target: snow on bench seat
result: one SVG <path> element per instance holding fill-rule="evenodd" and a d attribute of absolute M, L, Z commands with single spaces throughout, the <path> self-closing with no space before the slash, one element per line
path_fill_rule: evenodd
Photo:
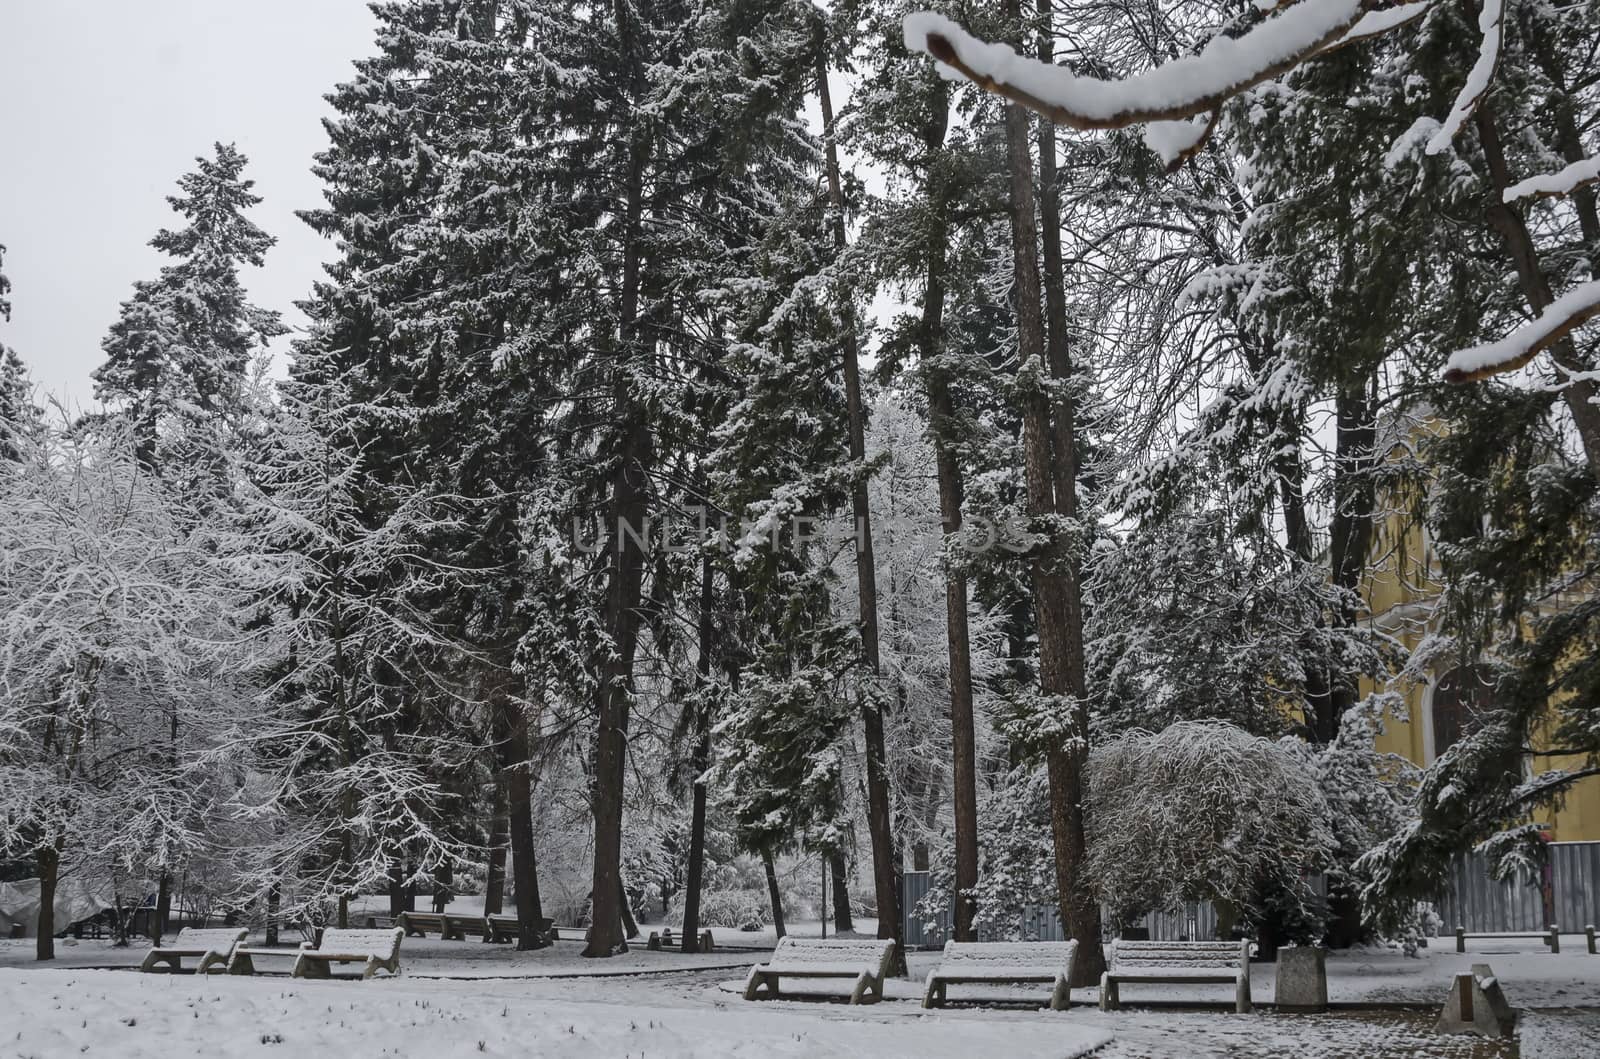
<path fill-rule="evenodd" d="M 140 967 L 141 972 L 153 972 L 158 965 L 165 964 L 169 973 L 180 972 L 182 957 L 199 957 L 199 962 L 194 973 L 205 975 L 214 966 L 225 967 L 236 947 L 248 935 L 245 927 L 230 927 L 215 929 L 181 929 L 169 945 L 152 947 L 146 955 Z"/>
<path fill-rule="evenodd" d="M 298 950 L 237 947 L 228 965 L 229 974 L 250 975 L 255 972 L 254 959 L 258 957 L 294 957 L 291 977 L 324 978 L 331 977 L 330 963 L 364 963 L 362 979 L 372 978 L 378 969 L 386 970 L 392 975 L 400 974 L 399 951 L 401 942 L 406 935 L 403 927 L 381 929 L 351 929 L 327 928 L 323 933 L 320 945 L 315 947 L 306 942 Z"/>
<path fill-rule="evenodd" d="M 780 940 L 769 963 L 751 967 L 744 993 L 745 1000 L 779 996 L 779 983 L 781 978 L 850 979 L 852 983 L 849 999 L 850 1004 L 881 1000 L 883 996 L 883 980 L 891 970 L 894 954 L 893 939 L 803 939 L 785 937 Z"/>
<path fill-rule="evenodd" d="M 300 951 L 292 972 L 292 977 L 326 978 L 331 976 L 330 964 L 360 962 L 364 964 L 362 979 L 372 978 L 378 969 L 385 969 L 392 975 L 399 975 L 399 949 L 406 932 L 401 927 L 396 927 L 391 929 L 349 929 L 329 928 L 325 930 L 319 948 L 305 948 Z"/>
<path fill-rule="evenodd" d="M 1127 983 L 1235 984 L 1235 1010 L 1242 1014 L 1252 1010 L 1249 976 L 1250 941 L 1234 942 L 1179 942 L 1124 941 L 1119 939 L 1112 944 L 1111 968 L 1102 974 L 1100 1004 L 1102 1010 L 1116 1010 L 1120 1005 L 1120 984 Z"/>
<path fill-rule="evenodd" d="M 1457 953 L 1466 953 L 1466 939 L 1496 940 L 1507 939 L 1540 939 L 1549 947 L 1552 954 L 1560 954 L 1559 927 L 1552 923 L 1546 930 L 1533 932 L 1471 932 L 1459 925 L 1455 932 Z"/>
<path fill-rule="evenodd" d="M 1078 942 L 1069 940 L 1060 942 L 1002 942 L 996 943 L 946 942 L 941 965 L 928 976 L 923 1003 L 924 1008 L 939 1007 L 947 1001 L 947 986 L 954 983 L 1051 983 L 1050 1008 L 1063 1011 L 1070 1006 L 1070 981 Z"/>

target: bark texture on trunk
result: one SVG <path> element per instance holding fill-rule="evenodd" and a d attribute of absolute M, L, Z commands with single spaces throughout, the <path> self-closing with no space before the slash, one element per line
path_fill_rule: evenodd
<path fill-rule="evenodd" d="M 619 427 L 616 463 L 609 489 L 608 518 L 607 592 L 602 624 L 609 635 L 611 650 L 599 667 L 596 695 L 597 730 L 595 736 L 592 810 L 594 823 L 593 912 L 584 956 L 605 957 L 625 950 L 620 896 L 621 839 L 629 717 L 632 702 L 634 664 L 641 619 L 640 607 L 646 558 L 643 539 L 649 504 L 649 477 L 654 450 L 646 411 L 633 389 L 631 374 L 620 364 L 613 368 L 612 399 Z M 622 219 L 622 267 L 616 356 L 624 361 L 644 356 L 639 330 L 643 255 L 644 173 L 653 145 L 643 117 L 635 115 L 623 188 Z M 624 62 L 632 63 L 635 86 L 642 93 L 643 79 L 633 14 L 625 4 L 614 5 Z"/>
<path fill-rule="evenodd" d="M 697 712 L 694 722 L 696 737 L 693 764 L 691 828 L 681 949 L 687 954 L 698 951 L 700 925 L 700 902 L 704 870 L 708 786 L 700 779 L 711 765 L 710 720 L 705 701 L 696 704 Z M 708 552 L 702 559 L 699 610 L 697 618 L 699 677 L 703 688 L 709 685 L 712 670 L 713 608 L 715 604 L 714 573 L 711 557 Z"/>
<path fill-rule="evenodd" d="M 47 844 L 36 849 L 36 861 L 40 882 L 40 901 L 36 942 L 36 961 L 46 961 L 55 959 L 54 938 L 56 927 L 54 916 L 54 903 L 57 886 L 59 867 L 59 850 L 55 845 Z"/>
<path fill-rule="evenodd" d="M 543 947 L 548 942 L 538 926 L 543 914 L 538 882 L 532 811 L 530 744 L 527 719 L 520 703 L 501 691 L 497 696 L 494 705 L 500 749 L 500 781 L 506 792 L 512 877 L 518 923 L 517 949 L 525 951 Z"/>
<path fill-rule="evenodd" d="M 868 801 L 868 823 L 873 857 L 875 894 L 878 905 L 878 937 L 896 941 L 893 974 L 906 976 L 902 925 L 899 906 L 899 872 L 893 834 L 891 795 L 882 704 L 878 683 L 881 674 L 875 571 L 867 481 L 860 479 L 852 487 L 852 504 L 857 541 L 856 556 L 859 620 L 868 685 L 862 701 Z M 864 410 L 859 365 L 859 342 L 850 291 L 839 291 L 839 307 L 844 319 L 844 378 L 848 408 L 850 457 L 858 467 L 864 464 Z M 824 130 L 825 160 L 835 245 L 842 250 L 846 245 L 843 196 L 827 71 L 825 32 L 819 25 L 816 73 Z"/>
<path fill-rule="evenodd" d="M 764 849 L 761 853 L 776 936 L 781 939 L 786 936 L 786 928 L 780 888 L 776 872 L 774 858 L 770 851 Z"/>
<path fill-rule="evenodd" d="M 836 850 L 830 853 L 828 857 L 832 884 L 832 892 L 834 905 L 833 919 L 836 932 L 854 932 L 853 922 L 847 876 L 847 867 L 843 853 Z"/>
<path fill-rule="evenodd" d="M 504 901 L 506 856 L 509 843 L 509 810 L 508 793 L 503 776 L 497 776 L 493 790 L 494 811 L 486 871 L 484 908 L 485 914 L 498 914 L 503 911 Z"/>
<path fill-rule="evenodd" d="M 158 945 L 166 934 L 170 920 L 172 881 L 170 872 L 164 872 L 159 875 L 157 900 L 150 926 L 150 933 L 153 943 Z"/>
<path fill-rule="evenodd" d="M 954 941 L 975 941 L 973 923 L 976 907 L 971 895 L 978 882 L 978 854 L 975 729 L 968 616 L 968 583 L 963 571 L 947 566 L 945 573 L 947 634 L 952 742 L 952 790 L 954 825 Z M 959 461 L 956 419 L 948 365 L 943 362 L 943 316 L 947 294 L 948 200 L 934 168 L 930 166 L 927 198 L 931 217 L 926 249 L 925 280 L 920 328 L 920 352 L 930 412 L 929 432 L 935 447 L 941 523 L 947 541 L 961 532 L 964 485 Z M 924 135 L 924 145 L 931 157 L 942 149 L 947 131 L 949 90 L 941 80 Z"/>
<path fill-rule="evenodd" d="M 1074 965 L 1074 985 L 1097 983 L 1104 969 L 1099 906 L 1081 872 L 1084 858 L 1083 773 L 1088 751 L 1081 599 L 1078 575 L 1070 555 L 1058 544 L 1032 559 L 1031 569 L 1039 644 L 1040 689 L 1046 697 L 1071 703 L 1072 735 L 1045 748 L 1060 919 L 1080 947 Z M 1053 377 L 1043 327 L 1033 176 L 1027 113 L 1013 104 L 1005 110 L 1011 197 L 1014 278 L 1020 370 L 1032 373 L 1041 383 Z M 1070 397 L 1052 400 L 1043 385 L 1034 385 L 1024 402 L 1025 475 L 1030 516 L 1039 520 L 1054 515 L 1076 518 L 1074 427 Z M 1016 25 L 1021 17 L 1019 0 L 1007 0 L 1007 13 Z"/>

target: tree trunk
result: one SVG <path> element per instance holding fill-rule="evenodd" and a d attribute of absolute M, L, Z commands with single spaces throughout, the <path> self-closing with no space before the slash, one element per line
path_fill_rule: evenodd
<path fill-rule="evenodd" d="M 534 846 L 531 787 L 530 745 L 527 720 L 522 706 L 502 689 L 496 693 L 494 706 L 501 749 L 500 780 L 506 791 L 509 835 L 518 927 L 517 950 L 526 951 L 544 947 L 548 941 L 539 927 L 543 917 Z"/>
<path fill-rule="evenodd" d="M 681 946 L 683 953 L 698 952 L 700 926 L 700 903 L 704 869 L 708 786 L 702 779 L 710 764 L 710 720 L 707 703 L 703 697 L 694 703 L 697 714 L 694 720 L 696 735 L 693 765 L 691 828 Z M 708 551 L 702 558 L 698 626 L 698 663 L 702 690 L 708 688 L 712 669 L 713 611 L 715 601 L 712 559 Z"/>
<path fill-rule="evenodd" d="M 624 883 L 619 874 L 617 887 L 618 891 L 618 902 L 620 914 L 620 927 L 625 939 L 636 939 L 641 934 L 634 916 Z"/>
<path fill-rule="evenodd" d="M 830 869 L 834 907 L 833 916 L 836 933 L 854 932 L 847 876 L 847 867 L 843 853 L 836 850 L 829 853 L 828 857 Z"/>
<path fill-rule="evenodd" d="M 952 791 L 954 818 L 954 870 L 955 912 L 953 936 L 956 941 L 976 941 L 973 924 L 976 908 L 972 895 L 977 885 L 979 864 L 976 776 L 976 745 L 968 616 L 968 586 L 965 574 L 947 564 L 945 574 L 952 750 Z M 951 371 L 943 359 L 943 313 L 945 308 L 948 231 L 945 215 L 948 204 L 934 167 L 929 167 L 928 197 L 930 217 L 920 335 L 922 362 L 930 409 L 929 430 L 935 449 L 942 530 L 947 542 L 962 531 L 963 483 L 958 455 L 954 406 L 950 390 Z M 943 147 L 948 121 L 948 89 L 941 79 L 923 141 L 931 157 Z"/>
<path fill-rule="evenodd" d="M 1370 560 L 1376 504 L 1375 472 L 1377 459 L 1375 417 L 1377 377 L 1375 373 L 1342 386 L 1335 396 L 1335 419 L 1334 502 L 1330 520 L 1330 570 L 1333 586 L 1341 592 L 1338 612 L 1333 616 L 1337 628 L 1353 629 L 1360 620 L 1360 593 Z M 1359 692 L 1357 675 L 1334 671 L 1330 674 L 1327 708 L 1317 719 L 1315 730 L 1318 743 L 1330 743 L 1337 735 L 1343 714 L 1354 705 Z"/>
<path fill-rule="evenodd" d="M 276 946 L 279 941 L 279 927 L 280 887 L 275 885 L 270 888 L 267 896 L 265 942 L 268 947 Z"/>
<path fill-rule="evenodd" d="M 158 945 L 167 932 L 171 907 L 171 873 L 163 871 L 159 876 L 157 900 L 150 926 L 150 933 L 153 944 Z"/>
<path fill-rule="evenodd" d="M 606 957 L 625 950 L 618 897 L 621 889 L 621 837 L 626 775 L 627 739 L 645 560 L 644 541 L 649 503 L 648 480 L 653 457 L 647 410 L 634 390 L 632 366 L 644 374 L 646 351 L 638 335 L 641 296 L 645 170 L 653 148 L 647 121 L 636 114 L 628 114 L 628 155 L 622 181 L 619 226 L 622 257 L 615 356 L 611 374 L 611 393 L 619 437 L 609 489 L 606 596 L 601 623 L 612 647 L 597 671 L 593 794 L 594 852 L 591 894 L 594 907 L 584 956 Z M 618 39 L 618 61 L 625 65 L 635 99 L 644 95 L 646 76 L 635 11 L 619 0 L 613 7 Z"/>
<path fill-rule="evenodd" d="M 781 939 L 786 936 L 786 929 L 780 889 L 773 856 L 769 850 L 763 849 L 761 854 L 768 890 L 776 936 Z"/>
<path fill-rule="evenodd" d="M 509 843 L 509 804 L 504 775 L 496 778 L 493 794 L 494 804 L 493 830 L 490 838 L 486 870 L 484 911 L 486 915 L 502 913 L 504 903 L 504 893 L 506 854 Z"/>
<path fill-rule="evenodd" d="M 54 914 L 54 903 L 57 886 L 60 856 L 58 847 L 52 843 L 37 848 L 36 859 L 40 882 L 40 899 L 36 945 L 36 961 L 46 961 L 55 959 L 54 940 L 56 929 Z"/>
<path fill-rule="evenodd" d="M 1503 202 L 1503 192 L 1514 182 L 1505 158 L 1493 109 L 1488 100 L 1482 100 L 1473 118 L 1490 172 L 1490 182 L 1493 189 L 1486 211 L 1487 221 L 1500 235 L 1514 266 L 1526 301 L 1535 315 L 1541 314 L 1554 300 L 1553 292 L 1540 266 L 1537 248 L 1517 206 Z M 1595 404 L 1600 388 L 1590 378 L 1566 380 L 1562 386 L 1562 395 L 1576 426 L 1592 475 L 1600 480 L 1600 405 Z M 1581 373 L 1592 370 L 1587 358 L 1582 357 L 1569 334 L 1552 345 L 1549 351 L 1552 361 L 1567 372 Z"/>
<path fill-rule="evenodd" d="M 402 913 L 407 910 L 405 903 L 406 888 L 404 863 L 397 858 L 390 862 L 388 881 L 389 912 L 392 919 L 397 920 Z"/>
<path fill-rule="evenodd" d="M 1083 772 L 1087 754 L 1087 720 L 1081 604 L 1077 572 L 1065 542 L 1057 541 L 1031 562 L 1038 636 L 1041 692 L 1067 709 L 1072 734 L 1052 740 L 1046 751 L 1060 919 L 1080 945 L 1074 965 L 1074 985 L 1096 984 L 1104 968 L 1099 906 L 1081 872 L 1086 847 L 1082 801 Z M 1020 371 L 1033 373 L 1041 382 L 1051 373 L 1044 346 L 1028 116 L 1020 106 L 1007 105 L 1006 123 L 1011 193 L 1014 275 Z M 1074 423 L 1051 421 L 1071 412 L 1069 399 L 1052 402 L 1043 386 L 1035 382 L 1024 400 L 1025 473 L 1030 517 L 1038 521 L 1056 515 L 1076 518 Z M 1007 0 L 1007 12 L 1014 23 L 1021 20 L 1019 0 Z"/>
<path fill-rule="evenodd" d="M 865 463 L 864 412 L 859 366 L 859 341 L 850 291 L 836 291 L 844 326 L 843 351 L 846 396 L 848 408 L 850 457 L 859 472 L 851 492 L 857 542 L 856 555 L 859 619 L 867 683 L 862 700 L 868 800 L 868 824 L 873 856 L 875 893 L 878 906 L 878 937 L 895 940 L 893 975 L 906 976 L 902 927 L 898 901 L 899 877 L 893 831 L 890 786 L 879 681 L 881 677 L 875 571 L 867 480 L 858 475 Z M 816 71 L 824 134 L 826 172 L 835 246 L 842 251 L 846 245 L 844 206 L 833 115 L 827 76 L 825 25 L 819 21 Z"/>

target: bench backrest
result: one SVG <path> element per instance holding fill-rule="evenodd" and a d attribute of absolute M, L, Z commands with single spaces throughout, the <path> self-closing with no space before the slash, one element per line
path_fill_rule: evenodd
<path fill-rule="evenodd" d="M 947 942 L 944 949 L 943 965 L 959 965 L 980 968 L 984 966 L 1059 968 L 1071 968 L 1077 947 L 1077 940 L 1018 942 Z"/>
<path fill-rule="evenodd" d="M 892 939 L 838 939 L 798 938 L 787 936 L 780 939 L 770 962 L 774 964 L 821 964 L 858 963 L 875 974 L 885 974 L 892 959 L 894 943 Z"/>
<path fill-rule="evenodd" d="M 397 954 L 404 932 L 403 928 L 381 929 L 336 928 L 330 927 L 324 931 L 318 951 L 375 956 L 381 959 L 391 959 Z"/>
<path fill-rule="evenodd" d="M 437 913 L 408 912 L 401 912 L 401 918 L 408 923 L 438 927 L 442 927 L 442 923 L 445 915 Z"/>
<path fill-rule="evenodd" d="M 171 941 L 157 947 L 161 948 L 202 950 L 224 954 L 230 953 L 236 944 L 247 935 L 246 927 L 198 929 L 189 928 L 181 929 Z"/>
<path fill-rule="evenodd" d="M 1112 956 L 1113 969 L 1133 969 L 1149 967 L 1196 969 L 1219 969 L 1244 967 L 1248 965 L 1249 941 L 1236 942 L 1126 941 L 1119 939 L 1113 943 Z"/>

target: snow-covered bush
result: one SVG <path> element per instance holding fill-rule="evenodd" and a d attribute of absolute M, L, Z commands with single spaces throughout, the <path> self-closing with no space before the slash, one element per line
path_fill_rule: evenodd
<path fill-rule="evenodd" d="M 1305 876 L 1325 869 L 1336 842 L 1327 825 L 1329 810 L 1313 773 L 1288 741 L 1273 741 L 1221 722 L 1199 721 L 1174 724 L 1157 734 L 1135 730 L 1093 752 L 1090 762 L 1088 870 L 1102 898 L 1117 918 L 1128 919 L 1187 900 L 1212 899 L 1219 911 L 1219 934 L 1227 934 L 1235 921 L 1249 921 L 1268 913 L 1292 925 L 1295 933 L 1315 934 L 1320 920 Z"/>
<path fill-rule="evenodd" d="M 772 920 L 770 902 L 765 890 L 709 890 L 701 893 L 699 919 L 702 928 L 728 928 L 742 930 L 760 930 Z M 669 919 L 675 922 L 682 922 L 684 907 L 684 895 L 680 893 L 672 901 Z"/>

